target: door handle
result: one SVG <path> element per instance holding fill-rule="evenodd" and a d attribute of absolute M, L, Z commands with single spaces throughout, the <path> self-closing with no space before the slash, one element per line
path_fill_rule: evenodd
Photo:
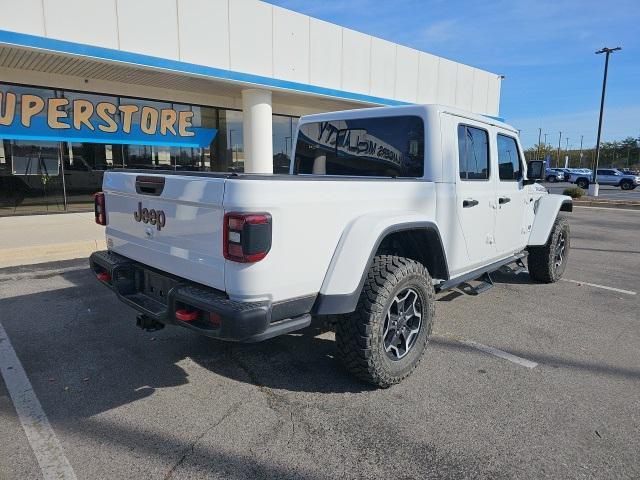
<path fill-rule="evenodd" d="M 499 204 L 505 204 L 511 201 L 512 200 L 508 197 L 500 197 L 499 200 Z"/>
<path fill-rule="evenodd" d="M 479 204 L 479 203 L 477 200 L 473 199 L 469 200 L 464 200 L 463 203 L 463 208 L 470 208 L 475 206 Z"/>

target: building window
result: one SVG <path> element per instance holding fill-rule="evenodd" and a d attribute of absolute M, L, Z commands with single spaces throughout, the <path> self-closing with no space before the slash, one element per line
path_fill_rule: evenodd
<path fill-rule="evenodd" d="M 5 84 L 0 83 L 0 185 L 0 216 L 5 214 L 47 211 L 64 211 L 65 205 L 71 205 L 74 210 L 91 210 L 93 206 L 93 194 L 101 189 L 104 171 L 115 168 L 186 171 L 243 172 L 245 159 L 244 148 L 243 115 L 241 111 L 124 97 Z M 207 135 L 215 133 L 210 143 L 206 140 L 197 147 L 180 145 L 158 140 L 153 134 L 161 132 L 163 117 L 166 131 L 173 115 L 178 117 L 182 114 L 188 116 L 191 128 L 208 130 Z M 298 119 L 274 114 L 273 134 L 274 172 L 288 173 L 292 149 L 292 136 Z M 32 103 L 36 97 L 43 108 L 32 116 L 33 129 L 29 133 L 33 140 L 14 140 L 16 132 L 10 129 L 3 131 L 10 111 L 6 107 L 15 96 L 15 109 L 14 125 L 20 125 L 21 102 L 25 94 Z M 48 135 L 48 101 L 54 98 L 60 117 L 53 120 L 65 132 L 75 130 L 76 136 L 55 135 L 64 140 L 54 141 L 37 135 Z M 155 129 L 149 135 L 149 142 L 127 143 L 130 134 L 138 133 L 136 140 L 141 140 L 140 131 L 147 134 L 153 124 Z M 103 133 L 110 126 L 118 134 L 107 139 Z M 128 106 L 133 108 L 128 115 L 121 109 Z M 178 124 L 172 126 L 177 130 Z"/>
<path fill-rule="evenodd" d="M 289 174 L 292 148 L 292 138 L 293 134 L 292 127 L 292 118 L 287 116 L 273 115 L 273 172 L 281 174 Z"/>
<path fill-rule="evenodd" d="M 490 174 L 488 132 L 485 130 L 465 125 L 458 125 L 459 172 L 460 179 L 465 180 L 487 180 Z"/>
<path fill-rule="evenodd" d="M 218 172 L 234 172 L 239 173 L 244 171 L 244 149 L 243 114 L 239 111 L 221 109 L 218 111 L 219 117 L 219 131 L 217 135 L 216 157 L 212 161 L 212 170 Z"/>

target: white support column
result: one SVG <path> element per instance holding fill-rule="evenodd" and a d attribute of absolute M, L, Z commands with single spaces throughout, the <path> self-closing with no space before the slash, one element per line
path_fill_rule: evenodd
<path fill-rule="evenodd" d="M 243 111 L 243 126 L 244 154 L 245 158 L 244 169 L 245 173 L 273 173 L 272 117 L 272 96 L 270 91 L 255 89 L 247 89 L 242 91 Z"/>

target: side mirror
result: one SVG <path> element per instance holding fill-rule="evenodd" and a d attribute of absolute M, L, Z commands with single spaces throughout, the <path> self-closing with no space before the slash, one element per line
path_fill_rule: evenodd
<path fill-rule="evenodd" d="M 526 184 L 531 184 L 535 182 L 535 180 L 540 180 L 544 179 L 545 170 L 543 161 L 530 161 L 528 163 Z"/>

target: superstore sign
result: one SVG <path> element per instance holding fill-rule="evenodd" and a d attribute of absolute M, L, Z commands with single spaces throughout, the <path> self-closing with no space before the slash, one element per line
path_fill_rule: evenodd
<path fill-rule="evenodd" d="M 193 127 L 194 112 L 190 111 L 179 111 L 172 108 L 158 108 L 138 102 L 127 104 L 125 99 L 118 105 L 107 101 L 95 102 L 86 99 L 44 98 L 35 94 L 18 94 L 8 89 L 0 91 L 0 138 L 20 140 L 64 141 L 117 144 L 137 144 L 167 146 L 208 147 L 215 137 L 217 130 L 212 128 Z"/>

